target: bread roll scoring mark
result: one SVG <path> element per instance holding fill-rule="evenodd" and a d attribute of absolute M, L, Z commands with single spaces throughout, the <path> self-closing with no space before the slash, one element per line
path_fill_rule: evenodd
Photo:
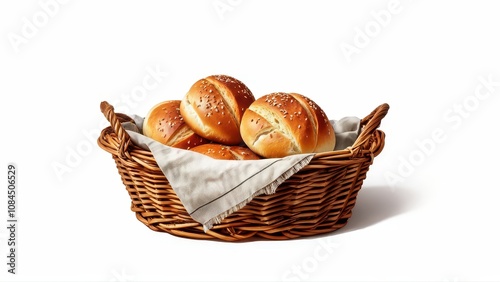
<path fill-rule="evenodd" d="M 308 139 L 312 132 L 311 126 L 299 126 L 293 127 L 293 125 L 288 122 L 290 120 L 299 122 L 303 117 L 301 104 L 297 102 L 295 98 L 286 93 L 277 92 L 266 95 L 260 99 L 265 101 L 269 107 L 259 104 L 252 104 L 248 110 L 251 110 L 260 117 L 255 120 L 258 125 L 260 118 L 263 118 L 269 126 L 262 125 L 256 132 L 255 139 L 252 143 L 254 146 L 262 140 L 275 137 L 273 133 L 280 135 L 289 140 L 290 142 L 288 146 L 289 150 L 289 154 L 300 153 L 303 149 L 300 144 L 304 144 L 303 139 Z M 291 108 L 293 112 L 293 117 L 290 119 L 291 114 L 289 112 Z"/>
<path fill-rule="evenodd" d="M 283 157 L 289 155 L 300 153 L 309 153 L 333 150 L 334 142 L 330 136 L 334 136 L 332 127 L 325 115 L 316 103 L 304 96 L 296 93 L 290 93 L 276 92 L 264 96 L 256 100 L 245 113 L 241 127 L 241 131 L 244 141 L 248 147 L 263 157 Z"/>
<path fill-rule="evenodd" d="M 314 134 L 316 135 L 318 134 L 317 130 L 318 126 L 315 117 L 315 113 L 310 109 L 316 110 L 317 108 L 316 104 L 314 103 L 308 98 L 302 95 L 295 93 L 291 93 L 290 95 L 296 99 L 297 99 L 297 102 L 301 104 L 307 116 L 305 119 L 306 121 L 310 120 L 312 124 L 312 127 L 314 131 Z"/>
<path fill-rule="evenodd" d="M 189 115 L 191 118 L 190 122 L 191 122 L 197 125 L 198 127 L 203 128 L 203 123 L 201 119 L 196 110 L 192 107 L 193 103 L 191 103 L 191 99 L 192 97 L 186 95 L 183 101 L 185 102 L 185 106 L 181 108 L 184 112 L 184 116 Z M 201 106 L 201 103 L 200 105 L 197 106 Z"/>
<path fill-rule="evenodd" d="M 181 106 L 181 113 L 188 125 L 197 133 L 201 136 L 221 144 L 232 145 L 240 144 L 242 141 L 239 130 L 242 114 L 254 100 L 253 96 L 246 86 L 241 82 L 231 77 L 223 75 L 213 75 L 199 80 L 192 86 L 186 95 L 189 99 Z"/>
<path fill-rule="evenodd" d="M 235 102 L 231 97 L 231 94 L 229 94 L 227 89 L 221 84 L 217 83 L 217 81 L 228 82 L 233 81 L 228 78 L 224 80 L 222 76 L 214 76 L 216 82 L 212 77 L 208 77 L 207 80 L 216 90 L 220 97 L 219 101 L 214 99 L 214 103 L 218 103 L 216 107 L 220 106 L 222 110 L 225 106 L 229 112 L 231 117 L 239 127 L 240 121 L 237 117 L 237 113 L 232 109 L 237 109 L 238 107 Z"/>

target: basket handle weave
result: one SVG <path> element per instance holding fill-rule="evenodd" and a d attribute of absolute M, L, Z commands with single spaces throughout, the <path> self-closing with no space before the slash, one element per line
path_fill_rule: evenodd
<path fill-rule="evenodd" d="M 353 145 L 351 146 L 354 148 L 362 146 L 365 142 L 369 141 L 370 137 L 377 129 L 381 124 L 382 119 L 385 117 L 389 110 L 389 106 L 387 103 L 383 103 L 376 108 L 367 116 L 361 120 L 361 126 L 363 126 L 363 129 Z"/>
<path fill-rule="evenodd" d="M 124 153 L 129 145 L 130 143 L 130 137 L 121 124 L 122 120 L 120 120 L 119 116 L 114 111 L 114 107 L 104 100 L 100 105 L 101 112 L 103 113 L 106 118 L 110 123 L 113 130 L 117 136 L 117 137 L 120 142 L 119 152 Z"/>

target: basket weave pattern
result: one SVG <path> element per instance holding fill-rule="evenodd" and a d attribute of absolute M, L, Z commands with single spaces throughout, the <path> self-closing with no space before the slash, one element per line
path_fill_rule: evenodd
<path fill-rule="evenodd" d="M 279 186 L 274 194 L 257 196 L 248 204 L 205 232 L 201 224 L 193 220 L 186 211 L 163 173 L 158 166 L 151 152 L 132 143 L 128 134 L 120 123 L 133 120 L 126 115 L 114 112 L 114 108 L 106 102 L 101 102 L 101 111 L 110 123 L 109 127 L 103 129 L 97 141 L 101 148 L 112 155 L 123 183 L 131 199 L 131 209 L 139 220 L 154 231 L 166 232 L 178 236 L 196 239 L 214 239 L 226 241 L 235 241 L 258 237 L 274 240 L 281 240 L 321 234 L 331 232 L 343 227 L 351 216 L 358 192 L 375 157 L 383 150 L 385 136 L 384 132 L 377 129 L 390 108 L 387 104 L 380 105 L 361 121 L 362 131 L 353 145 L 347 149 L 316 154 L 308 165 L 293 175 Z"/>

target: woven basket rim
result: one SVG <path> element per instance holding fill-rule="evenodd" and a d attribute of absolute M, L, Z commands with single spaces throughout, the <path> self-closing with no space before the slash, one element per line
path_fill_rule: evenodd
<path fill-rule="evenodd" d="M 336 158 L 341 159 L 358 155 L 363 149 L 363 145 L 373 140 L 369 137 L 377 133 L 385 136 L 384 132 L 378 129 L 380 127 L 382 119 L 386 116 L 390 108 L 390 106 L 386 103 L 382 103 L 360 121 L 360 125 L 362 129 L 360 134 L 353 144 L 345 149 L 318 153 L 315 153 L 313 159 L 320 158 Z M 153 156 L 150 152 L 132 143 L 130 137 L 126 131 L 121 125 L 122 122 L 135 122 L 128 114 L 114 112 L 114 107 L 106 101 L 102 101 L 100 105 L 101 111 L 110 123 L 106 128 L 102 129 L 100 137 L 107 134 L 115 133 L 118 142 L 121 144 L 120 149 L 120 153 L 125 153 L 129 146 L 134 146 L 135 151 L 143 151 L 147 155 Z M 373 152 L 373 157 L 375 157 L 381 152 L 383 148 L 377 148 L 379 149 Z M 103 147 L 99 141 L 98 145 L 105 151 L 109 151 L 107 147 Z"/>

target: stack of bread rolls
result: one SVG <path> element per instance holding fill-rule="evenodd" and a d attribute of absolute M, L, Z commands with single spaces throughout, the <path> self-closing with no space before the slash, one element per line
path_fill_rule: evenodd
<path fill-rule="evenodd" d="M 265 95 L 257 99 L 246 85 L 236 78 L 225 75 L 211 75 L 195 82 L 187 92 L 182 100 L 168 100 L 155 105 L 146 115 L 143 125 L 143 134 L 159 142 L 172 147 L 194 151 L 217 159 L 234 160 L 253 160 L 263 158 L 279 158 L 294 154 L 333 151 L 336 142 L 334 130 L 324 111 L 312 100 L 302 94 L 278 92 Z"/>

